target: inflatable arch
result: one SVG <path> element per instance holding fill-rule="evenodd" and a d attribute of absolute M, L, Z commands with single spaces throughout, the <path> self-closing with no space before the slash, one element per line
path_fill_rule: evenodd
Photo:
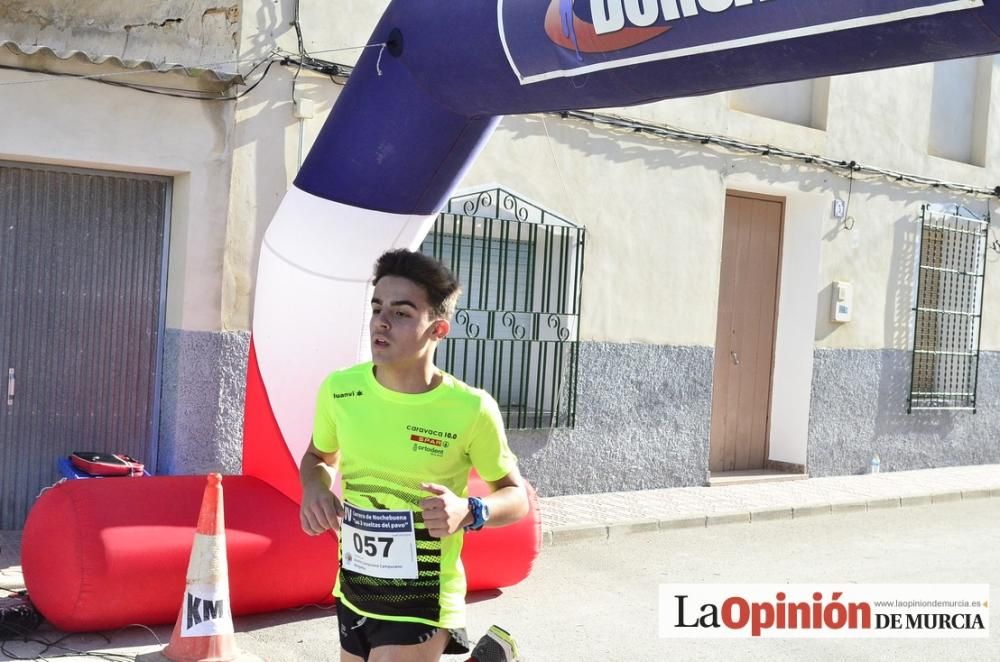
<path fill-rule="evenodd" d="M 385 49 L 366 49 L 265 235 L 259 260 L 245 411 L 244 473 L 263 479 L 298 501 L 297 461 L 309 444 L 315 392 L 326 373 L 369 357 L 365 324 L 371 271 L 377 255 L 391 247 L 417 248 L 444 202 L 504 114 L 629 105 L 750 86 L 1000 52 L 1000 0 L 540 0 L 458 2 L 442 0 L 396 0 L 389 5 L 369 43 L 385 43 Z"/>
<path fill-rule="evenodd" d="M 246 402 L 244 476 L 227 479 L 229 555 L 234 613 L 262 611 L 328 598 L 335 574 L 336 542 L 333 536 L 306 537 L 297 523 L 297 461 L 309 443 L 315 392 L 328 371 L 367 358 L 366 314 L 371 267 L 378 254 L 391 247 L 417 248 L 446 198 L 503 114 L 626 105 L 754 85 L 951 58 L 1000 52 L 1000 0 L 499 0 L 495 3 L 434 0 L 394 0 L 371 39 L 387 46 L 365 52 L 264 237 L 258 276 Z M 22 555 L 26 583 L 37 607 L 57 626 L 70 631 L 118 627 L 132 622 L 167 623 L 174 618 L 203 481 L 189 476 L 142 479 L 73 481 L 47 491 L 32 510 L 25 528 Z M 470 589 L 508 586 L 526 577 L 539 545 L 539 514 L 535 508 L 520 524 L 467 537 L 464 550 Z M 483 493 L 483 482 L 472 480 L 469 492 Z M 254 583 L 262 570 L 275 582 Z"/>

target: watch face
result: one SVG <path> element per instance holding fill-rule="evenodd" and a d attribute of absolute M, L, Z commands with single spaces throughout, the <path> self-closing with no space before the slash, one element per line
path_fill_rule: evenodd
<path fill-rule="evenodd" d="M 484 501 L 481 501 L 482 517 L 484 522 L 490 520 L 490 512 L 488 504 Z"/>

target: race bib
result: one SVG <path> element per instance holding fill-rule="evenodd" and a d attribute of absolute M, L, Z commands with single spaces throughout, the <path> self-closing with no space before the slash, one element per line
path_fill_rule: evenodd
<path fill-rule="evenodd" d="M 374 577 L 390 579 L 416 579 L 418 575 L 413 515 L 410 510 L 366 510 L 344 503 L 345 511 L 341 529 L 342 567 L 347 570 Z"/>

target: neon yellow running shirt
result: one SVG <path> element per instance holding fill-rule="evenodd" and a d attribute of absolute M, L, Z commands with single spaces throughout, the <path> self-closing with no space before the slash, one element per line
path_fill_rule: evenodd
<path fill-rule="evenodd" d="M 419 622 L 445 628 L 464 628 L 466 581 L 460 557 L 464 532 L 440 539 L 431 537 L 422 522 L 419 501 L 431 495 L 420 488 L 422 482 L 442 484 L 460 497 L 466 498 L 470 466 L 486 481 L 498 480 L 516 468 L 516 459 L 508 446 L 499 409 L 493 398 L 444 372 L 441 384 L 426 393 L 408 394 L 388 390 L 375 379 L 371 361 L 329 374 L 319 390 L 313 433 L 314 446 L 322 452 L 340 451 L 340 468 L 344 502 L 366 510 L 413 511 L 418 574 L 416 579 L 394 579 L 374 577 L 343 569 L 344 554 L 354 552 L 341 541 L 339 555 L 341 567 L 333 594 L 359 614 L 385 620 Z"/>

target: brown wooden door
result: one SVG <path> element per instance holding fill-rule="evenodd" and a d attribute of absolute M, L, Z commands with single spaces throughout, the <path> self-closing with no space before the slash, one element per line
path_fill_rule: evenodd
<path fill-rule="evenodd" d="M 781 240 L 784 204 L 782 200 L 730 193 L 726 200 L 713 388 L 710 452 L 710 472 L 764 469 L 767 459 L 771 387 L 777 307 Z"/>

